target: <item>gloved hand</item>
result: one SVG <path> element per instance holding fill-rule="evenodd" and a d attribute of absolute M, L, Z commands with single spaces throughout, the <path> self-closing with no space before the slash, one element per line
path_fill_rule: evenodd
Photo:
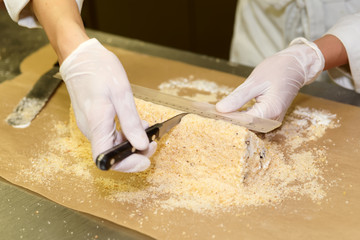
<path fill-rule="evenodd" d="M 126 73 L 117 57 L 105 48 L 95 39 L 90 39 L 81 44 L 65 59 L 60 68 L 60 72 L 68 90 L 78 126 L 81 131 L 91 141 L 93 160 L 102 152 L 122 142 L 126 138 L 136 149 L 141 150 L 143 154 L 133 154 L 118 164 L 113 166 L 114 170 L 125 172 L 136 172 L 144 170 L 148 168 L 150 164 L 149 157 L 155 152 L 156 146 L 155 141 L 150 144 L 144 130 L 148 125 L 142 122 L 137 112 L 131 88 Z M 122 129 L 122 134 L 116 130 L 115 116 L 117 115 Z"/>
<path fill-rule="evenodd" d="M 243 84 L 242 84 L 229 95 L 216 104 L 216 109 L 220 112 L 234 112 L 255 97 L 256 102 L 252 108 L 247 111 L 248 114 L 254 115 L 259 117 L 278 120 L 282 121 L 288 108 L 301 87 L 314 81 L 324 68 L 324 58 L 320 50 L 314 43 L 310 42 L 303 38 L 299 38 L 292 41 L 289 47 L 266 59 L 257 66 Z"/>

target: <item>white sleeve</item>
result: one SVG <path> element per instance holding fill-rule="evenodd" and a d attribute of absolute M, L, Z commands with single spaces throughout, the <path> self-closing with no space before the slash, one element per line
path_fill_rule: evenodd
<path fill-rule="evenodd" d="M 8 12 L 12 20 L 16 22 L 20 25 L 25 27 L 32 28 L 41 27 L 34 14 L 31 9 L 29 4 L 30 0 L 4 0 L 5 5 Z M 82 5 L 84 0 L 76 0 L 79 10 L 80 11 L 81 11 Z"/>
<path fill-rule="evenodd" d="M 349 66 L 351 71 L 352 79 L 348 78 L 344 75 L 339 75 L 333 80 L 344 87 L 353 89 L 360 94 L 360 46 L 359 42 L 360 36 L 360 13 L 355 14 L 346 16 L 336 23 L 327 33 L 336 36 L 343 44 L 347 52 L 349 62 Z M 331 71 L 329 71 L 329 72 L 331 76 Z"/>

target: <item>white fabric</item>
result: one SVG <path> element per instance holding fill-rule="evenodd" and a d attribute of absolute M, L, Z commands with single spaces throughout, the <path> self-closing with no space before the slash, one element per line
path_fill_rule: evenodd
<path fill-rule="evenodd" d="M 320 37 L 342 17 L 360 11 L 360 0 L 239 0 L 236 12 L 233 37 L 230 56 L 231 61 L 250 66 L 256 66 L 264 59 L 287 47 L 290 42 L 295 38 L 302 37 L 312 41 Z"/>
<path fill-rule="evenodd" d="M 29 4 L 30 0 L 4 0 L 5 5 L 8 12 L 12 20 L 16 22 L 21 26 L 32 28 L 41 27 L 35 16 L 32 11 Z M 79 10 L 80 11 L 81 11 L 83 0 L 76 0 Z"/>
<path fill-rule="evenodd" d="M 345 74 L 340 74 L 343 72 L 342 69 L 336 69 L 328 72 L 335 82 L 345 88 L 354 90 L 360 94 L 360 46 L 359 42 L 360 36 L 360 13 L 350 15 L 343 18 L 327 32 L 327 33 L 335 36 L 340 39 L 344 46 L 347 52 L 352 78 L 350 78 Z"/>

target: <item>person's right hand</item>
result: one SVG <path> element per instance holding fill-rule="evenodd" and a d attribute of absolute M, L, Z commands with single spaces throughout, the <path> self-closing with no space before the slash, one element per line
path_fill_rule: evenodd
<path fill-rule="evenodd" d="M 99 154 L 120 143 L 126 139 L 137 149 L 142 151 L 142 154 L 133 154 L 118 164 L 113 166 L 112 169 L 123 172 L 136 172 L 146 170 L 150 165 L 150 161 L 148 158 L 156 151 L 156 142 L 150 143 L 144 130 L 149 125 L 141 121 L 137 112 L 131 88 L 126 73 L 117 57 L 105 48 L 95 39 L 91 39 L 84 42 L 71 53 L 64 61 L 61 66 L 60 71 L 69 93 L 74 111 L 78 127 L 82 132 L 91 142 L 93 157 L 94 161 Z M 118 116 L 121 127 L 122 133 L 116 130 L 115 116 Z"/>
<path fill-rule="evenodd" d="M 309 42 L 305 39 L 295 39 L 290 47 L 266 59 L 258 65 L 244 83 L 237 88 L 229 95 L 216 104 L 216 109 L 220 112 L 232 112 L 237 110 L 250 100 L 256 98 L 256 103 L 247 113 L 258 117 L 271 119 L 282 120 L 288 108 L 301 87 L 306 84 L 310 83 L 315 80 L 317 76 L 321 73 L 324 68 L 324 59 L 322 53 L 314 43 Z"/>

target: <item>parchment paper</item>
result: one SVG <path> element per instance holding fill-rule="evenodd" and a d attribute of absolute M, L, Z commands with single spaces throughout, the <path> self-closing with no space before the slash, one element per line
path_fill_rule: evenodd
<path fill-rule="evenodd" d="M 19 175 L 21 169 L 30 168 L 32 158 L 40 151 L 46 151 L 46 144 L 49 140 L 49 133 L 57 121 L 68 121 L 70 101 L 64 85 L 62 85 L 41 113 L 27 129 L 15 129 L 7 125 L 5 121 L 0 122 L 1 149 L 0 156 L 0 173 L 2 177 L 15 184 L 29 189 L 65 206 L 101 217 L 160 239 L 301 239 L 360 239 L 360 173 L 360 157 L 358 156 L 360 147 L 360 129 L 357 124 L 360 118 L 360 108 L 300 94 L 293 103 L 293 107 L 300 106 L 324 109 L 336 114 L 340 121 L 341 127 L 327 131 L 326 136 L 310 144 L 314 147 L 328 146 L 327 159 L 329 163 L 324 178 L 341 178 L 340 182 L 328 190 L 326 200 L 319 204 L 315 203 L 308 199 L 288 200 L 274 207 L 260 207 L 253 209 L 242 209 L 229 213 L 220 213 L 215 216 L 206 216 L 181 209 L 154 213 L 155 209 L 136 208 L 130 204 L 108 204 L 104 199 L 104 193 L 99 186 L 79 181 L 78 177 L 63 178 L 55 185 L 36 184 L 26 181 Z M 182 63 L 112 48 L 120 58 L 132 83 L 154 88 L 160 83 L 172 78 L 191 75 L 233 87 L 237 86 L 243 79 L 239 77 Z M 4 120 L 40 76 L 51 68 L 57 57 L 48 45 L 28 57 L 21 65 L 22 75 L 0 85 L 0 101 L 1 107 L 0 118 Z M 96 177 L 116 173 L 98 171 L 95 166 L 92 173 Z M 91 189 L 92 193 L 90 196 L 85 193 L 84 188 Z"/>

